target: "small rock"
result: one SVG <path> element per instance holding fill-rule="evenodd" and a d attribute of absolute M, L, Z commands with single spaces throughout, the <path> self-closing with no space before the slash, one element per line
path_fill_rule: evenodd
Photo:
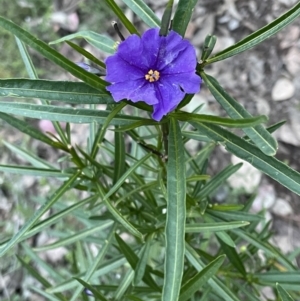
<path fill-rule="evenodd" d="M 278 0 L 279 3 L 283 4 L 288 7 L 290 7 L 294 5 L 297 1 L 298 0 Z"/>
<path fill-rule="evenodd" d="M 259 212 L 264 209 L 268 209 L 272 207 L 274 205 L 276 198 L 274 187 L 271 185 L 265 184 L 260 186 L 258 190 L 257 195 L 254 201 L 252 206 L 252 210 L 255 212 Z"/>
<path fill-rule="evenodd" d="M 257 110 L 259 114 L 263 115 L 267 115 L 267 117 L 270 113 L 270 106 L 267 100 L 262 98 L 256 97 L 258 98 L 254 98 L 254 100 L 256 103 Z"/>
<path fill-rule="evenodd" d="M 256 190 L 261 179 L 261 172 L 255 168 L 249 163 L 240 159 L 236 156 L 232 156 L 231 160 L 233 164 L 237 164 L 241 162 L 243 162 L 243 166 L 227 180 L 230 186 L 235 189 L 244 189 L 246 193 L 252 194 L 250 193 L 252 193 Z"/>
<path fill-rule="evenodd" d="M 293 213 L 293 210 L 289 203 L 285 200 L 280 198 L 278 198 L 275 203 L 271 210 L 272 210 L 272 214 L 273 213 L 280 216 L 285 216 L 289 215 Z"/>
<path fill-rule="evenodd" d="M 272 99 L 275 101 L 279 101 L 286 100 L 290 98 L 294 95 L 295 91 L 295 88 L 293 84 L 289 79 L 285 78 L 279 78 L 273 87 L 272 92 Z"/>
<path fill-rule="evenodd" d="M 275 133 L 276 138 L 279 140 L 292 145 L 296 146 L 300 146 L 300 113 L 296 110 L 291 110 L 289 113 L 289 123 L 286 123 L 278 129 Z"/>
<path fill-rule="evenodd" d="M 295 75 L 299 74 L 300 70 L 300 49 L 297 47 L 291 47 L 284 59 L 284 62 L 288 71 L 289 71 L 291 75 Z"/>
<path fill-rule="evenodd" d="M 232 31 L 236 29 L 240 26 L 240 24 L 239 20 L 233 19 L 231 19 L 228 24 L 228 28 Z"/>
<path fill-rule="evenodd" d="M 289 26 L 288 29 L 288 33 L 287 35 L 285 31 L 282 32 L 278 35 L 280 40 L 281 40 L 280 44 L 280 48 L 283 49 L 289 48 L 290 47 L 294 45 L 298 42 L 300 34 L 300 28 L 296 25 L 293 26 Z"/>

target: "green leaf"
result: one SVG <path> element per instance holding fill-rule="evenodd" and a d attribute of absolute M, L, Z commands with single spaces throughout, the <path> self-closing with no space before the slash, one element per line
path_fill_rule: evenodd
<path fill-rule="evenodd" d="M 300 14 L 300 3 L 298 3 L 287 12 L 267 25 L 256 31 L 251 34 L 237 43 L 229 47 L 218 53 L 206 61 L 208 65 L 209 64 L 214 62 L 219 61 L 237 54 L 242 52 L 253 47 L 268 38 L 275 34 L 289 24 L 295 20 Z"/>
<path fill-rule="evenodd" d="M 113 226 L 110 231 L 109 235 L 108 236 L 104 241 L 103 245 L 102 245 L 100 250 L 97 255 L 91 263 L 89 268 L 88 268 L 86 273 L 82 280 L 86 282 L 89 281 L 95 272 L 97 268 L 104 259 L 106 255 L 114 237 L 115 228 L 117 227 Z M 72 301 L 76 301 L 82 289 L 81 287 L 78 287 L 73 294 L 71 299 L 69 300 Z M 96 292 L 91 289 L 94 288 L 89 286 L 84 286 L 89 289 L 94 293 L 94 296 L 99 298 L 99 294 L 95 294 Z M 80 282 L 78 279 L 77 280 Z"/>
<path fill-rule="evenodd" d="M 142 249 L 141 252 L 140 258 L 136 266 L 133 284 L 135 286 L 137 286 L 140 282 L 144 276 L 150 252 L 151 243 L 151 239 L 147 239 L 145 244 Z M 152 236 L 149 237 L 152 238 Z"/>
<path fill-rule="evenodd" d="M 16 36 L 26 44 L 34 49 L 42 55 L 48 59 L 66 70 L 76 77 L 87 83 L 89 85 L 97 89 L 98 87 L 101 91 L 107 85 L 106 82 L 101 79 L 95 75 L 88 72 L 83 69 L 75 64 L 53 49 L 44 42 L 38 39 L 25 30 L 18 26 L 12 22 L 0 16 L 0 26 L 7 30 Z"/>
<path fill-rule="evenodd" d="M 269 119 L 264 115 L 256 117 L 252 117 L 240 119 L 234 119 L 215 116 L 212 115 L 196 114 L 184 112 L 175 112 L 170 114 L 170 116 L 171 116 L 178 119 L 182 121 L 186 121 L 203 122 L 220 125 L 228 127 L 241 128 L 246 128 L 257 125 L 265 122 Z"/>
<path fill-rule="evenodd" d="M 139 258 L 132 250 L 123 240 L 116 232 L 115 237 L 116 239 L 122 253 L 123 253 L 133 270 L 136 270 L 139 260 Z M 150 266 L 146 265 L 145 269 L 145 273 L 142 279 L 148 286 L 158 292 L 160 291 L 160 289 L 149 273 L 151 269 Z"/>
<path fill-rule="evenodd" d="M 125 144 L 125 138 L 123 133 L 121 132 L 115 132 L 114 136 L 115 148 L 115 158 L 114 162 L 115 162 L 114 170 L 113 183 L 116 183 L 123 174 L 124 174 L 126 165 L 125 158 L 126 151 Z M 118 128 L 117 125 L 116 128 Z"/>
<path fill-rule="evenodd" d="M 168 140 L 168 153 L 167 176 L 167 194 L 168 198 L 167 203 L 167 210 L 165 235 L 166 239 L 165 264 L 165 274 L 162 299 L 164 301 L 173 301 L 178 300 L 183 272 L 184 267 L 185 233 L 186 203 L 185 205 L 186 193 L 185 162 L 184 153 L 184 147 L 180 128 L 177 120 L 171 117 L 170 122 L 170 128 Z"/>
<path fill-rule="evenodd" d="M 252 222 L 260 221 L 264 220 L 264 216 L 259 214 L 252 214 L 247 212 L 239 211 L 228 211 L 224 212 L 224 211 L 215 210 L 207 209 L 206 212 L 207 213 L 215 217 L 221 218 L 224 220 L 230 221 L 231 220 L 236 220 L 240 221 L 240 220 Z"/>
<path fill-rule="evenodd" d="M 101 128 L 99 128 L 94 140 L 92 147 L 91 154 L 91 156 L 94 160 L 96 156 L 99 148 L 99 145 L 101 145 L 102 141 L 103 140 L 108 127 L 112 122 L 117 114 L 124 108 L 126 104 L 123 101 L 112 108 L 111 112 L 108 115 L 103 124 Z"/>
<path fill-rule="evenodd" d="M 58 301 L 61 299 L 57 299 L 59 298 L 53 296 L 46 292 L 45 291 L 44 289 L 40 289 L 36 287 L 38 286 L 34 286 L 30 287 L 30 289 L 42 296 L 45 297 L 46 300 L 51 301 Z"/>
<path fill-rule="evenodd" d="M 109 273 L 113 273 L 114 270 L 120 268 L 126 264 L 126 259 L 122 256 L 117 256 L 119 257 L 114 257 L 111 259 L 107 260 L 99 266 L 93 276 L 96 278 L 104 275 Z M 71 278 L 57 284 L 51 288 L 47 289 L 47 292 L 50 293 L 62 292 L 66 290 L 72 290 L 77 288 L 78 286 L 78 282 L 72 278 Z M 86 274 L 84 272 L 77 274 L 77 277 L 82 277 Z"/>
<path fill-rule="evenodd" d="M 106 222 L 94 224 L 93 226 L 81 231 L 76 232 L 75 234 L 66 236 L 66 237 L 56 241 L 53 243 L 34 248 L 34 251 L 38 252 L 50 250 L 65 246 L 79 241 L 83 240 L 89 236 L 93 235 L 93 234 L 101 232 L 109 227 L 113 225 L 113 221 L 104 221 Z"/>
<path fill-rule="evenodd" d="M 197 195 L 198 198 L 199 196 L 202 200 L 208 196 L 221 186 L 220 185 L 239 169 L 240 169 L 243 164 L 244 163 L 239 163 L 235 165 L 230 164 L 223 170 L 218 174 L 215 176 L 208 182 L 203 186 Z"/>
<path fill-rule="evenodd" d="M 76 173 L 57 190 L 49 199 L 49 200 L 44 203 L 34 214 L 19 230 L 10 240 L 10 241 L 0 248 L 0 257 L 2 256 L 15 245 L 20 241 L 21 241 L 23 237 L 34 225 L 42 215 L 50 209 L 54 204 L 66 191 L 70 189 L 79 176 L 81 172 L 82 171 L 79 171 Z"/>
<path fill-rule="evenodd" d="M 22 259 L 22 258 L 17 255 L 16 255 L 18 260 L 24 268 L 28 271 L 31 276 L 39 282 L 46 288 L 52 287 L 51 286 L 50 282 L 46 279 L 36 270 L 29 264 Z M 55 295 L 59 300 L 66 301 L 66 298 L 61 294 L 59 293 Z"/>
<path fill-rule="evenodd" d="M 219 243 L 221 247 L 221 249 L 225 254 L 229 260 L 232 265 L 245 277 L 247 275 L 243 262 L 239 256 L 239 255 L 234 247 L 231 246 L 224 242 L 221 238 L 217 237 Z"/>
<path fill-rule="evenodd" d="M 142 1 L 144 0 L 122 0 L 136 15 L 150 27 L 160 27 L 160 21 L 153 11 Z"/>
<path fill-rule="evenodd" d="M 134 25 L 130 22 L 123 12 L 121 8 L 115 2 L 115 0 L 104 0 L 106 3 L 110 8 L 116 15 L 120 20 L 128 31 L 132 34 L 136 34 L 139 35 L 138 31 L 137 30 Z"/>
<path fill-rule="evenodd" d="M 181 287 L 179 301 L 184 301 L 190 299 L 194 294 L 196 292 L 204 285 L 207 283 L 208 279 L 209 279 L 217 273 L 219 268 L 220 268 L 224 261 L 225 257 L 224 255 L 217 257 L 216 259 L 211 262 L 186 283 Z"/>
<path fill-rule="evenodd" d="M 107 198 L 104 201 L 109 212 L 110 212 L 117 222 L 118 222 L 130 233 L 135 236 L 142 240 L 143 240 L 143 234 L 134 227 L 118 210 L 111 204 Z"/>
<path fill-rule="evenodd" d="M 54 146 L 58 146 L 57 142 L 52 140 L 52 139 L 45 135 L 36 128 L 24 121 L 4 113 L 0 113 L 0 118 L 5 121 L 12 126 L 25 134 L 26 134 L 35 139 L 43 142 L 49 145 Z M 0 101 L 0 105 L 1 107 L 1 103 Z"/>
<path fill-rule="evenodd" d="M 209 34 L 210 35 L 207 35 L 204 42 L 203 49 L 202 53 L 201 60 L 204 61 L 208 58 L 213 50 L 217 40 L 217 37 Z"/>
<path fill-rule="evenodd" d="M 38 77 L 37 73 L 30 56 L 26 47 L 23 42 L 15 36 L 16 42 L 19 49 L 20 54 L 26 69 L 27 75 L 28 73 L 29 78 L 33 79 L 37 79 Z"/>
<path fill-rule="evenodd" d="M 230 288 L 226 286 L 226 284 L 221 281 L 215 276 L 213 276 L 207 281 L 210 286 L 212 287 L 212 291 L 216 294 L 221 297 L 221 300 L 228 301 L 240 301 L 240 298 L 237 297 Z M 186 244 L 186 256 L 188 260 L 196 269 L 196 270 L 200 271 L 205 268 L 205 264 L 203 263 L 199 257 L 198 253 L 188 244 Z"/>
<path fill-rule="evenodd" d="M 235 234 L 244 239 L 251 244 L 257 248 L 262 250 L 267 254 L 272 257 L 274 257 L 279 261 L 287 268 L 292 271 L 296 269 L 295 268 L 291 262 L 287 259 L 285 255 L 281 254 L 281 252 L 276 249 L 268 243 L 263 241 L 260 239 L 251 234 L 240 229 L 233 229 L 229 231 L 231 231 Z"/>
<path fill-rule="evenodd" d="M 208 223 L 199 223 L 187 224 L 185 227 L 185 232 L 188 233 L 197 233 L 212 232 L 223 231 L 236 228 L 243 227 L 249 225 L 249 222 L 241 221 L 236 221 L 232 222 L 228 222 Z"/>
<path fill-rule="evenodd" d="M 187 27 L 189 23 L 195 6 L 197 2 L 197 0 L 180 0 L 177 7 L 174 17 L 173 22 L 172 29 L 178 33 L 183 37 L 184 37 Z"/>
<path fill-rule="evenodd" d="M 74 39 L 79 38 L 85 39 L 87 42 L 98 49 L 102 50 L 104 52 L 111 54 L 115 53 L 115 42 L 110 38 L 108 36 L 102 35 L 92 31 L 80 31 L 73 34 L 68 35 L 56 40 L 49 43 L 50 45 L 55 44 Z"/>
<path fill-rule="evenodd" d="M 85 50 L 85 49 L 81 47 L 76 44 L 69 41 L 66 41 L 67 44 L 79 53 L 83 55 L 85 57 L 90 61 L 100 66 L 104 69 L 106 68 L 106 67 L 105 63 L 104 63 L 89 52 Z"/>
<path fill-rule="evenodd" d="M 278 160 L 273 157 L 266 155 L 253 145 L 247 142 L 228 131 L 215 125 L 201 124 L 192 123 L 194 124 L 192 125 L 204 134 L 207 135 L 212 139 L 224 143 L 226 149 L 238 157 L 246 161 L 272 178 L 277 181 L 281 184 L 297 194 L 300 195 L 300 174 L 282 162 Z"/>
<path fill-rule="evenodd" d="M 145 120 L 138 121 L 131 124 L 116 128 L 115 131 L 118 132 L 126 132 L 137 128 L 143 126 L 156 126 L 162 124 L 162 122 L 158 122 L 154 120 L 148 119 L 143 119 Z"/>
<path fill-rule="evenodd" d="M 297 271 L 289 271 L 285 272 L 279 271 L 269 271 L 262 273 L 257 273 L 253 274 L 254 277 L 258 279 L 259 282 L 273 284 L 277 282 L 279 282 L 282 284 L 300 284 L 300 275 L 299 270 L 295 270 Z"/>
<path fill-rule="evenodd" d="M 129 221 L 125 219 L 117 209 L 113 206 L 109 200 L 109 197 L 115 193 L 121 186 L 128 177 L 140 166 L 147 160 L 150 158 L 151 154 L 148 154 L 143 158 L 138 161 L 123 174 L 120 178 L 109 191 L 108 193 L 104 195 L 103 191 L 98 183 L 96 183 L 98 192 L 100 196 L 106 204 L 107 208 L 116 220 L 124 226 L 130 233 L 139 238 L 143 241 L 143 236 Z"/>
<path fill-rule="evenodd" d="M 236 246 L 236 245 L 232 238 L 225 232 L 217 232 L 214 234 L 218 237 L 217 238 L 224 242 L 224 244 L 228 245 L 230 247 L 235 248 Z"/>
<path fill-rule="evenodd" d="M 55 106 L 48 106 L 32 104 L 22 103 L 0 102 L 0 112 L 3 112 L 33 118 L 51 120 L 58 121 L 76 123 L 89 123 L 96 122 L 100 124 L 104 124 L 107 118 L 111 112 L 110 111 L 75 108 Z M 123 125 L 132 123 L 138 121 L 144 120 L 144 118 L 137 117 L 133 116 L 121 115 L 116 115 L 116 117 L 111 121 L 111 125 Z"/>
<path fill-rule="evenodd" d="M 200 133 L 198 132 L 200 131 L 182 131 L 182 135 L 187 138 L 199 141 L 207 142 L 211 142 L 212 140 L 208 137 L 207 136 Z"/>
<path fill-rule="evenodd" d="M 26 68 L 26 70 L 31 80 L 32 79 L 38 79 L 38 76 L 30 56 L 25 45 L 15 36 L 16 40 L 21 56 Z M 68 142 L 66 138 L 65 133 L 62 129 L 62 127 L 59 122 L 52 122 L 52 123 L 62 142 L 66 145 L 68 145 Z M 47 105 L 50 103 L 46 100 L 41 99 L 42 104 Z"/>
<path fill-rule="evenodd" d="M 294 299 L 290 296 L 286 290 L 282 288 L 283 287 L 278 284 L 280 283 L 276 283 L 276 287 L 279 297 L 280 295 L 281 301 L 294 301 Z"/>
<path fill-rule="evenodd" d="M 171 19 L 172 13 L 173 4 L 174 0 L 169 0 L 165 9 L 164 13 L 162 17 L 161 26 L 159 33 L 160 36 L 167 36 L 169 32 L 170 23 Z"/>
<path fill-rule="evenodd" d="M 97 299 L 101 300 L 102 301 L 108 301 L 108 299 L 107 299 L 96 289 L 91 285 L 85 281 L 79 278 L 75 277 L 73 278 L 75 279 L 81 284 L 82 284 L 83 287 L 86 288 L 92 292 L 94 297 Z M 81 286 L 80 288 L 79 286 L 80 290 L 82 290 Z M 73 298 L 70 300 L 74 300 Z"/>
<path fill-rule="evenodd" d="M 208 75 L 201 71 L 201 75 L 207 86 L 215 98 L 220 104 L 231 118 L 240 119 L 246 118 L 250 118 L 253 116 L 246 111 L 244 107 L 240 104 L 225 91 L 223 89 L 219 84 L 216 79 Z M 271 156 L 276 154 L 278 146 L 277 142 L 265 128 L 261 125 L 258 125 L 252 128 L 247 128 L 243 129 L 243 130 L 258 148 L 267 155 Z"/>
<path fill-rule="evenodd" d="M 0 165 L 0 171 L 10 173 L 12 173 L 24 175 L 28 175 L 40 177 L 51 177 L 62 178 L 66 178 L 70 177 L 71 173 L 64 173 L 63 171 L 54 169 L 47 169 L 37 168 L 26 166 L 18 166 L 4 165 Z"/>
<path fill-rule="evenodd" d="M 89 86 L 84 83 L 80 82 L 55 81 L 23 79 L 8 79 L 6 80 L 0 80 L 0 96 L 8 97 L 29 98 L 36 98 L 53 101 L 57 101 L 78 104 L 108 104 L 115 103 L 109 93 L 104 88 L 100 91 Z"/>
<path fill-rule="evenodd" d="M 33 152 L 25 150 L 8 142 L 4 140 L 2 140 L 3 144 L 11 151 L 16 155 L 20 157 L 28 162 L 37 168 L 48 169 L 55 169 L 54 166 L 43 159 L 42 159 L 33 153 Z M 58 171 L 62 172 L 61 170 Z M 66 176 L 69 177 L 70 175 Z"/>

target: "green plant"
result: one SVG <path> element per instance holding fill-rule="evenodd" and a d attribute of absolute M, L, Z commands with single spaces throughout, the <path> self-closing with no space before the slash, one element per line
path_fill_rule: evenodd
<path fill-rule="evenodd" d="M 41 283 L 43 288 L 31 288 L 49 300 L 87 300 L 87 293 L 101 300 L 259 300 L 260 288 L 266 286 L 273 287 L 279 301 L 299 299 L 300 272 L 293 263 L 296 253 L 285 256 L 269 242 L 269 223 L 257 231 L 257 226 L 264 216 L 248 213 L 254 198 L 250 197 L 244 206 L 233 204 L 217 205 L 211 204 L 211 196 L 226 179 L 240 168 L 241 164 L 229 165 L 211 179 L 207 173 L 207 163 L 213 149 L 219 144 L 224 145 L 227 150 L 248 162 L 295 193 L 300 195 L 300 174 L 274 157 L 278 144 L 271 135 L 282 123 L 265 128 L 261 123 L 268 121 L 265 116 L 254 117 L 222 88 L 216 79 L 206 73 L 205 66 L 245 51 L 263 41 L 289 24 L 300 14 L 300 3 L 283 15 L 229 48 L 211 56 L 216 39 L 213 35 L 206 38 L 201 60 L 197 65 L 197 72 L 230 119 L 179 110 L 190 101 L 193 95 L 186 95 L 177 109 L 157 122 L 148 117 L 152 107 L 148 104 L 126 100 L 116 104 L 107 89 L 107 82 L 73 63 L 50 47 L 10 21 L 0 17 L 0 25 L 18 38 L 18 45 L 28 72 L 30 79 L 0 79 L 0 95 L 5 97 L 38 98 L 42 104 L 1 101 L 0 106 L 0 118 L 23 133 L 64 153 L 66 168 L 62 169 L 56 164 L 51 164 L 22 149 L 13 148 L 15 152 L 27 159 L 32 166 L 18 166 L 0 165 L 0 171 L 55 178 L 62 182 L 58 189 L 51 194 L 15 234 L 1 243 L 0 256 L 5 255 L 17 245 L 21 246 L 25 258 L 18 257 L 22 266 Z M 25 44 L 83 81 L 78 83 L 38 80 Z M 174 1 L 169 1 L 161 21 L 142 0 L 123 0 L 149 27 L 161 27 L 161 35 L 167 35 Z M 114 41 L 93 32 L 85 31 L 56 41 L 67 41 L 74 49 L 103 68 L 105 64 L 68 40 L 81 37 L 102 50 L 112 54 L 116 48 Z M 195 0 L 180 0 L 172 22 L 172 29 L 183 37 L 195 4 Z M 67 270 L 57 270 L 38 257 L 39 252 L 62 246 L 69 248 Z M 59 240 L 51 244 L 30 248 L 24 241 L 54 225 L 59 228 L 49 232 Z M 73 144 L 70 123 L 89 123 L 89 132 L 86 147 Z M 45 135 L 27 122 L 12 115 L 51 120 L 56 131 L 55 135 Z M 113 0 L 105 1 L 131 34 L 138 34 L 137 29 L 128 20 Z M 201 150 L 192 156 L 184 146 L 191 139 L 200 141 Z M 71 216 L 73 232 L 64 231 L 65 220 Z M 225 128 L 241 128 L 246 136 L 240 137 Z M 77 107 L 52 105 L 48 101 L 58 101 L 79 106 Z M 39 274 L 32 261 L 47 271 L 47 278 Z M 213 239 L 218 248 L 211 255 L 209 243 Z M 87 197 L 77 201 L 75 192 L 84 192 Z M 259 250 L 264 251 L 265 263 L 261 262 L 257 254 Z M 105 137 L 113 129 L 113 142 Z M 51 215 L 43 220 L 42 216 L 52 208 Z M 107 105 L 105 110 L 98 110 L 97 104 Z M 130 140 L 131 148 L 126 147 L 125 138 Z M 71 204 L 61 198 L 74 199 Z M 67 122 L 64 129 L 59 122 Z"/>

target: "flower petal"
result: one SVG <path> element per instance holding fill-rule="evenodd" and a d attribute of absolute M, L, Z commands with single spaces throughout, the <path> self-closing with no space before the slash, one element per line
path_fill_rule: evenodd
<path fill-rule="evenodd" d="M 188 72 L 187 73 L 173 74 L 167 75 L 163 75 L 163 80 L 169 83 L 170 84 L 176 84 L 182 88 L 186 93 L 195 93 L 199 92 L 200 88 L 200 85 L 202 81 L 200 77 L 194 73 Z"/>
<path fill-rule="evenodd" d="M 109 57 L 108 57 L 105 62 L 106 64 L 106 68 L 107 74 L 105 78 L 108 82 L 112 83 L 119 82 L 127 82 L 130 80 L 135 80 L 144 78 L 145 74 L 142 70 L 136 67 L 131 65 L 125 61 L 117 54 L 114 55 Z"/>
<path fill-rule="evenodd" d="M 182 41 L 181 47 L 176 47 L 175 46 L 174 51 L 176 50 L 177 56 L 175 57 L 174 58 L 172 62 L 168 62 L 168 64 L 164 64 L 164 66 L 161 66 L 161 71 L 165 74 L 183 73 L 187 72 L 191 72 L 195 73 L 195 71 L 197 63 L 196 53 L 194 47 L 187 41 Z"/>
<path fill-rule="evenodd" d="M 122 82 L 116 83 L 105 88 L 110 91 L 115 101 L 117 102 L 123 99 L 127 99 L 134 102 L 143 101 L 149 105 L 153 105 L 159 102 L 157 98 L 155 89 L 154 85 L 142 79 L 143 80 L 137 80 L 133 81 L 131 80 L 127 82 Z"/>
<path fill-rule="evenodd" d="M 163 116 L 174 110 L 183 98 L 185 93 L 181 91 L 179 86 L 178 85 L 174 85 L 164 81 L 164 82 L 156 85 L 156 94 L 159 101 L 158 103 L 154 105 L 154 110 L 152 116 L 153 120 L 159 121 L 161 120 Z"/>
<path fill-rule="evenodd" d="M 138 68 L 143 70 L 144 74 L 146 72 L 147 74 L 149 67 L 147 57 L 147 53 L 144 49 L 142 41 L 140 37 L 134 34 L 130 36 L 118 46 L 117 54 L 125 61 L 130 65 L 132 65 Z"/>
<path fill-rule="evenodd" d="M 154 28 L 150 29 L 145 32 L 144 33 L 141 38 L 142 40 L 144 52 L 143 55 L 147 60 L 149 69 L 155 69 L 158 55 L 158 50 L 159 52 L 161 42 L 161 38 L 159 35 L 159 28 Z"/>

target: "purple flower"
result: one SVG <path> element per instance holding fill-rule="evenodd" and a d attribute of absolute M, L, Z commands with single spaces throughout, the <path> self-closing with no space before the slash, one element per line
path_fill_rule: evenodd
<path fill-rule="evenodd" d="M 143 101 L 149 105 L 153 105 L 153 119 L 157 121 L 161 120 L 163 116 L 175 109 L 183 98 L 186 93 L 197 93 L 200 88 L 201 78 L 195 74 L 196 63 L 197 63 L 195 50 L 189 41 L 185 40 L 176 32 L 172 31 L 166 36 L 159 36 L 159 28 L 153 28 L 148 30 L 140 37 L 136 35 L 131 35 L 119 45 L 116 53 L 106 59 L 107 74 L 105 79 L 112 84 L 107 87 L 116 102 L 125 99 L 131 100 L 133 102 Z"/>

